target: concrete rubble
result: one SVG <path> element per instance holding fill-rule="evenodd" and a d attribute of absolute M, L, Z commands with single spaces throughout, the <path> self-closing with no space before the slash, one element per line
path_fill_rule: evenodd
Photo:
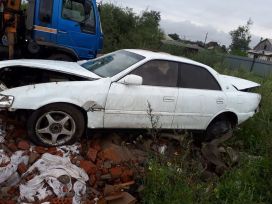
<path fill-rule="evenodd" d="M 34 145 L 27 139 L 25 130 L 22 126 L 6 125 L 0 121 L 0 204 L 5 203 L 71 203 L 76 204 L 83 203 L 106 204 L 133 204 L 139 201 L 139 192 L 144 189 L 142 182 L 145 175 L 146 165 L 150 151 L 170 158 L 181 154 L 179 143 L 182 142 L 166 137 L 157 141 L 142 136 L 132 137 L 126 135 L 125 137 L 117 134 L 98 134 L 89 139 L 82 139 L 82 142 L 70 146 L 52 147 L 48 148 Z M 202 150 L 203 159 L 208 164 L 212 164 L 219 168 L 227 168 L 225 163 L 218 159 L 219 140 L 215 142 L 203 145 Z M 225 152 L 229 154 L 232 159 L 237 161 L 237 156 L 234 152 L 227 148 Z M 211 145 L 213 150 L 209 151 Z"/>

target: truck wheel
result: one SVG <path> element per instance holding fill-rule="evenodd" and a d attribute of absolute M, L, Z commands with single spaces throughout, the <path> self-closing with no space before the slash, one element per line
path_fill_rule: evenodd
<path fill-rule="evenodd" d="M 66 104 L 53 104 L 44 107 L 35 111 L 30 117 L 27 124 L 28 130 L 28 134 L 33 141 L 34 142 L 39 145 L 48 146 L 57 146 L 71 144 L 73 143 L 82 136 L 85 130 L 85 122 L 83 114 L 76 108 L 74 106 Z"/>
<path fill-rule="evenodd" d="M 64 61 L 72 62 L 75 61 L 72 57 L 66 54 L 54 54 L 52 55 L 47 59 L 51 60 Z"/>

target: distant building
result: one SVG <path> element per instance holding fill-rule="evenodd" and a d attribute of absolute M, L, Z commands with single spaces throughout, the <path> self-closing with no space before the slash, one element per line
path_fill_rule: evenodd
<path fill-rule="evenodd" d="M 212 41 L 206 44 L 206 48 L 209 50 L 213 50 L 217 48 L 220 48 L 220 45 L 216 42 Z"/>
<path fill-rule="evenodd" d="M 183 48 L 185 52 L 190 53 L 196 53 L 202 50 L 203 50 L 205 49 L 195 44 L 188 44 L 178 41 L 172 40 L 174 39 L 170 40 L 168 39 L 167 41 L 166 39 L 161 41 L 163 43 L 161 44 L 175 46 Z"/>
<path fill-rule="evenodd" d="M 267 61 L 272 61 L 272 39 L 265 39 L 255 46 L 253 50 L 249 50 L 248 53 L 248 57 L 253 58 L 254 58 Z"/>

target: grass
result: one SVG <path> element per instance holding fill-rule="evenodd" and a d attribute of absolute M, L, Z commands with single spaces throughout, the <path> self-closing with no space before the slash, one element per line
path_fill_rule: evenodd
<path fill-rule="evenodd" d="M 199 164 L 199 158 L 193 157 L 180 158 L 174 161 L 169 165 L 169 161 L 159 157 L 151 157 L 148 166 L 148 172 L 145 181 L 145 190 L 143 193 L 143 203 L 207 203 L 224 204 L 231 203 L 238 204 L 245 203 L 249 204 L 254 203 L 272 203 L 272 125 L 272 77 L 262 78 L 247 72 L 241 71 L 233 71 L 226 69 L 222 59 L 220 57 L 214 58 L 210 53 L 203 53 L 190 57 L 196 60 L 209 65 L 213 67 L 221 73 L 235 76 L 258 82 L 263 85 L 255 91 L 262 95 L 262 107 L 259 113 L 239 127 L 235 132 L 235 137 L 226 144 L 232 147 L 240 152 L 241 158 L 239 164 L 232 168 L 219 178 L 215 176 L 210 181 L 203 181 L 201 174 L 202 169 Z"/>

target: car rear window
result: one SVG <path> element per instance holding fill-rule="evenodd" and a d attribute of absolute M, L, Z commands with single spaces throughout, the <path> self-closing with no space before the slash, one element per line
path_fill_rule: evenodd
<path fill-rule="evenodd" d="M 181 70 L 181 87 L 184 88 L 200 89 L 211 90 L 221 90 L 221 88 L 218 82 L 217 81 L 209 71 L 204 68 L 194 65 L 182 63 L 180 64 Z"/>

